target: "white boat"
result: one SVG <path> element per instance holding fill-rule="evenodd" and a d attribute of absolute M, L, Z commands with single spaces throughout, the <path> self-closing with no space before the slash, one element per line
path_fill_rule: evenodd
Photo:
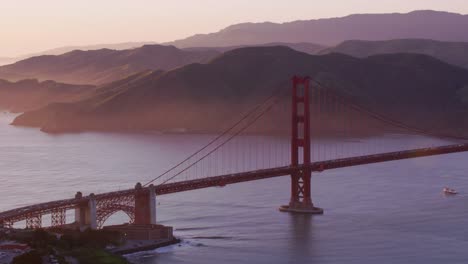
<path fill-rule="evenodd" d="M 444 193 L 447 194 L 454 195 L 459 193 L 455 190 L 447 187 L 446 186 L 443 190 Z"/>

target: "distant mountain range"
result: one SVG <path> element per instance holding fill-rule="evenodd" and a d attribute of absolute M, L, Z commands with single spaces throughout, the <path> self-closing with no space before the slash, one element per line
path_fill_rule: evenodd
<path fill-rule="evenodd" d="M 19 60 L 15 58 L 4 57 L 0 57 L 0 66 L 10 64 L 15 62 Z"/>
<path fill-rule="evenodd" d="M 29 58 L 10 65 L 0 67 L 0 78 L 15 81 L 25 79 L 33 78 L 41 80 L 54 80 L 60 82 L 79 84 L 101 84 L 111 82 L 148 69 L 153 70 L 168 70 L 192 63 L 205 63 L 219 55 L 223 52 L 239 48 L 239 46 L 212 48 L 197 47 L 184 49 L 178 49 L 172 46 L 152 45 L 145 45 L 139 48 L 124 50 L 112 50 L 108 49 L 92 50 L 85 51 L 77 50 L 60 55 L 47 55 Z M 315 54 L 327 47 L 311 43 L 270 43 L 259 45 L 264 46 L 284 45 L 306 53 Z"/>
<path fill-rule="evenodd" d="M 468 42 L 468 37 L 464 29 L 468 24 L 468 15 L 436 11 L 421 10 L 403 14 L 396 13 L 390 14 L 357 14 L 344 17 L 310 20 L 305 20 L 282 23 L 245 23 L 233 25 L 214 33 L 206 34 L 199 34 L 183 39 L 163 44 L 164 45 L 174 45 L 180 48 L 207 47 L 236 47 L 256 45 L 261 45 L 265 43 L 316 43 L 323 46 L 334 46 L 344 41 L 351 40 L 369 40 L 414 39 L 430 39 L 442 41 L 461 42 Z M 120 50 L 136 48 L 146 45 L 158 44 L 147 40 L 147 42 L 132 42 L 62 47 L 16 57 L 0 58 L 0 65 L 14 62 L 32 57 L 46 55 L 59 55 L 76 50 L 88 50 L 109 49 Z"/>
<path fill-rule="evenodd" d="M 280 24 L 272 23 L 247 23 L 231 26 L 216 33 L 199 35 L 169 43 L 176 46 L 149 45 L 133 48 L 142 43 L 127 43 L 103 46 L 114 49 L 98 49 L 102 46 L 94 46 L 68 52 L 71 47 L 48 51 L 54 55 L 38 56 L 0 67 L 0 78 L 10 81 L 0 81 L 0 107 L 27 112 L 16 119 L 14 124 L 41 128 L 45 131 L 61 132 L 87 130 L 114 131 L 167 131 L 182 129 L 190 131 L 218 131 L 220 123 L 227 123 L 251 105 L 268 96 L 277 87 L 289 87 L 288 77 L 297 74 L 308 75 L 330 86 L 335 91 L 372 109 L 398 120 L 417 125 L 421 128 L 454 133 L 464 133 L 468 127 L 468 35 L 464 30 L 468 25 L 468 16 L 445 12 L 427 11 L 416 11 L 406 14 L 351 15 L 346 17 L 293 22 Z M 278 129 L 287 116 L 283 110 L 270 117 L 264 128 Z M 342 116 L 329 118 L 338 122 Z"/>
<path fill-rule="evenodd" d="M 17 82 L 11 82 L 3 80 L 0 80 L 0 109 L 15 112 L 23 112 L 43 107 L 52 102 L 71 102 L 85 97 L 92 94 L 95 88 L 94 86 L 84 85 L 74 85 L 59 83 L 52 81 L 39 82 L 36 80 L 24 80 Z"/>
<path fill-rule="evenodd" d="M 172 46 L 150 45 L 146 45 L 139 48 L 123 50 L 114 50 L 106 49 L 83 51 L 77 50 L 60 55 L 47 55 L 35 57 L 20 61 L 13 64 L 0 67 L 0 79 L 17 80 L 34 78 L 41 80 L 54 80 L 60 82 L 78 84 L 101 84 L 124 78 L 135 73 L 149 69 L 155 69 L 168 70 L 188 64 L 197 62 L 202 63 L 210 60 L 220 53 L 212 50 L 196 51 L 186 51 L 178 49 Z"/>
<path fill-rule="evenodd" d="M 400 40 L 376 41 L 366 41 L 356 40 L 346 41 L 334 47 L 321 50 L 319 53 L 324 54 L 334 52 L 346 54 L 356 57 L 363 58 L 374 55 L 381 54 L 406 53 L 412 53 L 423 54 L 431 56 L 451 64 L 463 67 L 468 69 L 468 42 L 445 42 L 421 39 L 402 39 Z"/>
<path fill-rule="evenodd" d="M 0 79 L 15 81 L 26 79 L 52 80 L 65 83 L 100 85 L 121 79 L 145 70 L 168 70 L 194 63 L 207 63 L 224 52 L 244 47 L 242 46 L 216 47 L 198 47 L 179 49 L 172 46 L 152 45 L 146 45 L 139 48 L 118 51 L 106 49 L 83 51 L 74 51 L 60 55 L 51 55 L 35 57 L 12 64 L 0 67 Z M 458 42 L 447 42 L 419 39 L 404 39 L 400 40 L 376 41 L 346 41 L 334 47 L 327 48 L 321 45 L 310 43 L 272 43 L 253 45 L 267 47 L 280 45 L 289 47 L 295 50 L 311 54 L 341 53 L 361 58 L 380 54 L 403 53 L 415 53 L 429 55 L 451 64 L 468 68 L 468 43 Z"/>
<path fill-rule="evenodd" d="M 29 58 L 34 57 L 45 55 L 59 55 L 70 52 L 76 50 L 81 50 L 85 51 L 90 50 L 106 49 L 121 50 L 136 48 L 140 47 L 144 45 L 150 45 L 157 44 L 154 42 L 125 42 L 123 43 L 101 44 L 92 45 L 74 46 L 68 46 L 56 48 L 39 52 L 32 53 L 19 56 L 15 57 L 0 57 L 0 66 L 10 64 L 22 60 Z"/>
<path fill-rule="evenodd" d="M 445 63 L 426 55 L 410 54 L 400 54 L 382 55 L 361 59 L 335 53 L 319 56 L 310 55 L 284 47 L 256 47 L 238 49 L 227 52 L 206 64 L 192 64 L 169 71 L 146 71 L 104 86 L 96 91 L 94 95 L 74 103 L 52 104 L 39 110 L 27 112 L 16 119 L 13 124 L 25 126 L 41 127 L 45 131 L 61 132 L 87 130 L 118 131 L 165 131 L 183 128 L 189 131 L 218 131 L 220 126 L 236 119 L 244 110 L 267 97 L 278 87 L 286 89 L 290 86 L 289 77 L 295 74 L 309 75 L 325 84 L 338 93 L 348 96 L 363 105 L 394 118 L 427 129 L 438 131 L 449 129 L 454 133 L 467 128 L 468 71 Z M 280 128 L 285 126 L 280 122 L 289 116 L 283 111 L 274 114 L 265 127 Z M 335 117 L 323 122 L 333 122 L 341 118 Z M 283 100 L 290 101 L 286 96 Z"/>
<path fill-rule="evenodd" d="M 431 11 L 415 11 L 410 13 L 402 14 L 395 13 L 391 14 L 359 14 L 338 18 L 321 19 L 289 22 L 280 24 L 268 22 L 262 23 L 244 23 L 230 26 L 215 33 L 205 34 L 199 34 L 165 44 L 174 45 L 181 48 L 190 47 L 214 47 L 248 45 L 277 42 L 286 42 L 291 43 L 308 42 L 328 46 L 334 46 L 346 40 L 382 40 L 416 38 L 423 39 L 430 39 L 444 41 L 455 41 L 468 42 L 468 35 L 465 30 L 468 26 L 468 15 L 462 15 L 454 13 Z"/>
<path fill-rule="evenodd" d="M 466 68 L 468 69 L 468 42 L 454 42 L 438 41 L 426 39 L 393 39 L 395 40 L 375 41 L 351 40 L 343 42 L 333 47 L 328 47 L 312 43 L 271 43 L 259 45 L 250 45 L 250 47 L 255 46 L 286 46 L 298 51 L 304 52 L 313 55 L 322 55 L 330 53 L 341 53 L 360 58 L 364 58 L 375 55 L 403 53 L 425 54 L 451 64 Z M 214 50 L 220 52 L 224 52 L 248 46 L 230 46 L 227 47 L 184 48 L 184 50 Z"/>
<path fill-rule="evenodd" d="M 183 50 L 197 51 L 201 51 L 212 50 L 217 51 L 221 53 L 232 50 L 240 48 L 251 47 L 262 47 L 283 46 L 288 47 L 297 51 L 307 53 L 312 55 L 317 54 L 327 49 L 327 47 L 319 44 L 302 42 L 303 43 L 298 43 L 276 42 L 271 43 L 258 44 L 246 45 L 233 46 L 217 47 L 197 47 L 183 48 Z"/>
<path fill-rule="evenodd" d="M 121 79 L 144 70 L 169 70 L 192 63 L 206 63 L 223 52 L 247 46 L 270 46 L 283 45 L 310 54 L 323 54 L 331 52 L 337 52 L 359 57 L 364 57 L 377 54 L 398 53 L 418 53 L 430 55 L 449 63 L 468 68 L 468 57 L 466 49 L 468 37 L 464 30 L 468 25 L 468 16 L 446 12 L 428 11 L 416 11 L 405 14 L 383 14 L 351 15 L 346 17 L 292 22 L 280 24 L 270 23 L 246 23 L 231 26 L 216 33 L 195 36 L 169 43 L 185 49 L 177 49 L 173 46 L 149 45 L 133 48 L 146 42 L 137 42 L 76 47 L 66 47 L 45 51 L 45 53 L 58 55 L 46 55 L 29 58 L 10 65 L 0 66 L 0 79 L 15 81 L 25 79 L 52 80 L 67 83 L 99 85 Z M 13 58 L 5 58 L 0 60 L 4 64 Z M 77 48 L 85 49 L 71 51 L 64 54 L 59 54 Z M 459 41 L 452 42 L 442 40 Z"/>
<path fill-rule="evenodd" d="M 56 48 L 35 53 L 28 54 L 20 57 L 32 57 L 44 55 L 59 55 L 70 52 L 76 50 L 80 50 L 84 51 L 93 50 L 105 49 L 120 50 L 132 49 L 141 47 L 145 45 L 154 45 L 158 43 L 148 41 L 146 42 L 126 42 L 120 43 L 98 44 L 93 45 L 71 46 L 67 46 Z"/>

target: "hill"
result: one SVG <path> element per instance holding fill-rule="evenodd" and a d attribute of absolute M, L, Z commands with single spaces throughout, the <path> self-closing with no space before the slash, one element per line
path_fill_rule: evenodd
<path fill-rule="evenodd" d="M 245 23 L 233 25 L 214 33 L 196 35 L 169 43 L 178 47 L 200 47 L 250 45 L 277 42 L 286 42 L 290 43 L 309 42 L 329 46 L 334 46 L 344 41 L 356 39 L 363 40 L 383 40 L 413 38 L 438 40 L 443 41 L 458 41 L 467 42 L 468 38 L 465 29 L 468 25 L 468 15 L 462 15 L 454 13 L 431 11 L 416 11 L 404 14 L 395 13 L 391 14 L 357 14 L 339 18 L 335 18 L 288 22 L 284 23 Z"/>
<path fill-rule="evenodd" d="M 319 44 L 302 42 L 303 43 L 294 43 L 278 42 L 273 43 L 258 44 L 250 45 L 229 46 L 223 47 L 195 47 L 185 48 L 182 50 L 197 51 L 210 50 L 214 50 L 222 53 L 236 49 L 248 47 L 262 47 L 283 46 L 288 47 L 295 50 L 313 55 L 322 52 L 323 50 L 327 50 L 327 47 Z"/>
<path fill-rule="evenodd" d="M 59 83 L 52 81 L 47 81 L 41 82 L 32 79 L 30 80 L 23 80 L 16 82 L 11 82 L 3 80 L 0 80 L 0 109 L 8 110 L 14 112 L 22 112 L 32 110 L 43 107 L 53 102 L 72 102 L 92 94 L 95 88 L 94 86 L 84 85 L 74 85 Z"/>
<path fill-rule="evenodd" d="M 59 82 L 79 84 L 101 84 L 117 80 L 141 71 L 149 69 L 158 70 L 156 69 L 168 70 L 192 63 L 208 61 L 220 53 L 211 50 L 203 51 L 186 51 L 178 49 L 172 46 L 150 45 L 146 45 L 140 48 L 125 50 L 114 50 L 106 49 L 83 51 L 77 50 L 60 55 L 47 55 L 35 57 L 20 61 L 13 64 L 0 67 L 0 78 L 14 81 L 33 78 L 41 80 L 54 80 Z"/>
<path fill-rule="evenodd" d="M 0 66 L 10 64 L 15 62 L 16 60 L 14 58 L 4 57 L 0 57 Z"/>
<path fill-rule="evenodd" d="M 55 48 L 34 53 L 28 54 L 21 56 L 23 58 L 35 57 L 45 55 L 59 55 L 70 52 L 76 50 L 80 50 L 84 51 L 93 50 L 105 49 L 120 50 L 133 49 L 141 47 L 145 45 L 155 45 L 158 43 L 152 42 L 122 42 L 124 43 L 119 43 L 97 44 L 93 45 L 71 46 L 67 46 Z"/>
<path fill-rule="evenodd" d="M 19 56 L 3 58 L 4 57 L 0 57 L 0 66 L 15 63 L 15 62 L 34 57 L 46 55 L 59 55 L 70 52 L 76 50 L 80 50 L 84 51 L 93 50 L 105 49 L 120 50 L 131 49 L 140 47 L 144 45 L 150 45 L 157 44 L 154 42 L 125 42 L 123 43 L 99 44 L 92 45 L 74 46 L 68 46 L 60 47 L 33 53 L 26 54 Z"/>
<path fill-rule="evenodd" d="M 107 85 L 96 92 L 100 94 L 75 103 L 53 104 L 39 110 L 28 112 L 18 117 L 13 124 L 17 125 L 39 127 L 46 131 L 62 132 L 86 130 L 121 131 L 163 131 L 172 130 L 205 131 L 219 131 L 221 125 L 235 120 L 247 109 L 270 95 L 278 87 L 290 88 L 289 78 L 294 74 L 309 75 L 349 98 L 378 112 L 423 128 L 441 131 L 449 129 L 453 132 L 467 124 L 466 120 L 468 80 L 468 71 L 445 63 L 425 55 L 407 54 L 382 55 L 361 59 L 339 54 L 332 54 L 313 56 L 284 47 L 256 47 L 239 49 L 227 52 L 206 64 L 192 64 L 165 72 L 147 71 Z M 290 115 L 285 111 L 279 111 L 272 116 L 264 128 L 280 129 L 285 128 L 283 121 Z M 323 122 L 332 122 L 339 121 L 341 117 L 335 117 Z M 282 101 L 289 102 L 289 97 L 285 96 Z"/>
<path fill-rule="evenodd" d="M 198 62 L 205 63 L 222 53 L 231 50 L 240 48 L 236 46 L 228 47 L 203 47 L 182 49 L 178 49 L 172 46 L 150 45 L 146 45 L 140 48 L 124 50 L 114 50 L 106 49 L 81 51 L 77 50 L 60 55 L 50 55 L 34 57 L 6 66 L 0 67 L 0 78 L 14 81 L 26 79 L 53 80 L 66 83 L 83 84 L 91 84 L 98 85 L 124 78 L 127 76 L 146 70 L 168 70 L 192 63 Z M 311 54 L 315 54 L 327 47 L 311 43 L 267 43 L 258 46 L 271 46 L 282 45 L 290 47 L 296 50 Z"/>
<path fill-rule="evenodd" d="M 422 39 L 397 39 L 399 40 L 377 41 L 368 41 L 354 40 L 346 41 L 334 47 L 321 50 L 320 54 L 330 53 L 334 52 L 346 54 L 356 57 L 364 58 L 370 56 L 380 54 L 405 53 L 415 53 L 428 55 L 434 57 L 450 64 L 456 65 L 461 67 L 468 68 L 468 42 L 446 42 Z"/>

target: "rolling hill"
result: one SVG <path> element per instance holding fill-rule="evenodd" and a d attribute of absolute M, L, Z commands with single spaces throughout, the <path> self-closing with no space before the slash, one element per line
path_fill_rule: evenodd
<path fill-rule="evenodd" d="M 70 52 L 76 50 L 80 50 L 84 51 L 93 50 L 105 49 L 120 50 L 131 49 L 140 47 L 144 45 L 152 45 L 158 43 L 152 42 L 125 42 L 123 43 L 99 44 L 92 45 L 74 46 L 67 46 L 55 48 L 38 52 L 26 54 L 20 56 L 10 57 L 0 57 L 0 66 L 2 65 L 11 64 L 21 60 L 27 59 L 33 57 L 41 56 L 46 55 L 59 55 Z"/>
<path fill-rule="evenodd" d="M 20 116 L 14 121 L 14 125 L 38 127 L 50 132 L 63 132 L 89 130 L 110 131 L 166 131 L 176 130 L 212 132 L 219 131 L 223 124 L 229 124 L 246 110 L 270 95 L 278 86 L 289 90 L 289 78 L 294 74 L 309 75 L 323 83 L 335 91 L 373 110 L 399 120 L 412 124 L 417 124 L 420 128 L 438 131 L 464 132 L 467 125 L 466 111 L 467 109 L 468 71 L 445 63 L 426 55 L 408 54 L 380 55 L 362 59 L 336 53 L 318 56 L 310 55 L 284 47 L 255 47 L 234 50 L 227 52 L 206 64 L 192 64 L 169 71 L 146 71 L 104 86 L 96 91 L 95 95 L 78 102 L 53 104 L 38 110 L 28 112 Z M 285 129 L 284 120 L 290 115 L 285 111 L 279 111 L 270 117 L 264 128 Z M 335 117 L 323 122 L 340 121 L 339 117 Z M 285 94 L 283 101 L 288 103 L 289 99 Z"/>
<path fill-rule="evenodd" d="M 0 79 L 5 79 L 13 81 L 25 79 L 53 80 L 58 82 L 78 84 L 101 84 L 117 80 L 141 71 L 149 69 L 156 70 L 168 70 L 192 63 L 199 62 L 207 62 L 220 53 L 212 50 L 200 51 L 186 51 L 178 49 L 172 46 L 150 45 L 146 45 L 140 48 L 124 50 L 114 50 L 106 49 L 83 51 L 77 50 L 60 55 L 47 55 L 35 57 L 20 61 L 13 64 L 0 67 Z"/>
<path fill-rule="evenodd" d="M 0 78 L 15 81 L 26 79 L 53 80 L 66 83 L 99 85 L 121 79 L 144 70 L 168 70 L 189 64 L 198 62 L 203 63 L 207 62 L 224 52 L 238 48 L 240 47 L 202 47 L 196 48 L 178 49 L 172 46 L 151 45 L 147 45 L 139 48 L 124 50 L 114 50 L 106 49 L 81 51 L 77 50 L 60 55 L 49 55 L 30 58 L 13 64 L 0 67 Z M 259 46 L 271 46 L 282 45 L 311 54 L 315 54 L 327 47 L 311 43 L 268 43 Z"/>
<path fill-rule="evenodd" d="M 329 49 L 325 46 L 313 43 L 305 43 L 307 42 L 297 43 L 276 42 L 274 43 L 257 44 L 251 45 L 230 46 L 222 47 L 198 47 L 184 48 L 183 50 L 195 51 L 212 50 L 222 53 L 236 49 L 248 47 L 264 47 L 279 46 L 283 46 L 288 47 L 295 50 L 313 55 L 317 54 L 323 51 Z"/>
<path fill-rule="evenodd" d="M 15 58 L 4 57 L 0 57 L 0 66 L 10 64 L 16 62 Z"/>
<path fill-rule="evenodd" d="M 292 43 L 309 42 L 329 46 L 333 46 L 347 40 L 383 40 L 413 38 L 424 39 L 431 39 L 443 41 L 455 41 L 468 42 L 468 36 L 465 29 L 468 25 L 468 15 L 462 15 L 454 13 L 431 11 L 416 11 L 404 14 L 395 13 L 391 14 L 358 14 L 337 18 L 297 21 L 282 23 L 245 23 L 233 25 L 214 33 L 206 34 L 200 34 L 168 43 L 181 48 L 190 47 L 201 47 L 250 45 L 277 42 L 285 42 Z"/>
<path fill-rule="evenodd" d="M 318 53 L 323 54 L 334 52 L 346 54 L 356 57 L 363 58 L 374 55 L 382 54 L 403 53 L 412 53 L 428 55 L 434 57 L 450 64 L 456 65 L 461 67 L 468 68 L 468 42 L 446 42 L 423 39 L 396 39 L 398 40 L 378 41 L 368 41 L 354 40 L 346 41 L 332 48 L 323 49 Z"/>
<path fill-rule="evenodd" d="M 72 102 L 92 94 L 95 88 L 94 86 L 84 85 L 74 85 L 59 83 L 52 81 L 47 81 L 41 82 L 32 79 L 30 80 L 23 80 L 16 82 L 11 82 L 3 80 L 0 80 L 0 109 L 7 110 L 14 112 L 21 112 L 28 111 L 43 107 L 54 102 Z"/>

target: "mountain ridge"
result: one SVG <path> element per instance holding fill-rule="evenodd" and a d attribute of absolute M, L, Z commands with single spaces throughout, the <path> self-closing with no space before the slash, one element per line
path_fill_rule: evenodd
<path fill-rule="evenodd" d="M 153 45 L 145 45 L 139 48 L 124 50 L 117 50 L 105 49 L 84 51 L 78 50 L 73 51 L 60 55 L 45 55 L 31 58 L 17 62 L 13 64 L 0 67 L 0 78 L 14 81 L 24 79 L 35 78 L 41 80 L 54 80 L 59 82 L 79 84 L 90 84 L 97 85 L 117 80 L 141 71 L 149 69 L 156 70 L 167 70 L 188 64 L 198 62 L 207 62 L 220 53 L 212 50 L 200 51 L 186 51 L 178 49 L 173 46 Z"/>
<path fill-rule="evenodd" d="M 411 123 L 416 122 L 419 126 L 436 130 L 453 129 L 462 122 L 468 123 L 465 114 L 458 113 L 462 110 L 466 114 L 466 104 L 459 94 L 468 88 L 468 71 L 425 55 L 417 54 L 402 54 L 378 55 L 363 59 L 337 53 L 315 56 L 300 52 L 284 47 L 253 47 L 229 51 L 205 64 L 192 64 L 165 72 L 150 71 L 127 81 L 122 81 L 104 86 L 110 93 L 98 98 L 90 97 L 75 103 L 50 105 L 37 111 L 28 112 L 18 117 L 13 124 L 17 125 L 39 127 L 46 131 L 63 132 L 87 130 L 112 131 L 162 131 L 183 128 L 189 131 L 217 132 L 220 125 L 232 119 L 255 103 L 270 95 L 273 90 L 279 87 L 289 87 L 289 78 L 295 74 L 308 75 L 332 88 L 338 93 L 344 94 L 369 108 L 393 118 Z M 265 126 L 265 129 L 283 127 L 280 122 L 289 116 L 283 112 L 277 112 Z M 430 122 L 422 117 L 429 115 L 434 119 Z M 283 97 L 283 102 L 289 102 L 289 98 Z"/>
<path fill-rule="evenodd" d="M 8 110 L 12 112 L 23 112 L 32 110 L 43 107 L 53 102 L 70 102 L 81 99 L 93 93 L 96 87 L 89 85 L 76 85 L 61 83 L 53 81 L 44 81 L 40 82 L 35 79 L 29 79 L 12 82 L 0 79 L 0 109 Z"/>
<path fill-rule="evenodd" d="M 59 55 L 43 55 L 26 59 L 13 64 L 0 67 L 0 78 L 16 81 L 24 79 L 54 80 L 65 83 L 86 84 L 99 85 L 117 80 L 144 70 L 168 70 L 192 63 L 206 63 L 218 56 L 222 53 L 231 50 L 241 48 L 237 46 L 229 47 L 198 47 L 183 49 L 179 49 L 173 46 L 155 45 L 144 45 L 138 48 L 125 50 L 114 50 L 105 48 L 97 50 L 75 50 Z M 306 52 L 310 54 L 314 54 L 327 47 L 310 43 L 265 43 L 257 46 L 274 46 L 280 44 L 295 48 L 297 50 Z"/>
<path fill-rule="evenodd" d="M 405 38 L 425 38 L 446 41 L 468 41 L 468 36 L 461 28 L 468 26 L 468 16 L 450 12 L 427 10 L 419 10 L 407 13 L 367 14 L 354 14 L 343 17 L 308 20 L 302 20 L 280 23 L 265 22 L 261 23 L 243 23 L 232 25 L 213 33 L 203 34 L 198 34 L 185 38 L 166 43 L 177 47 L 218 46 L 248 45 L 273 42 L 309 42 L 327 46 L 332 46 L 349 39 L 372 40 L 383 40 Z"/>
<path fill-rule="evenodd" d="M 360 58 L 364 58 L 370 56 L 380 54 L 405 53 L 415 53 L 428 55 L 454 65 L 466 68 L 468 69 L 468 42 L 449 42 L 426 39 L 394 39 L 396 40 L 375 41 L 353 40 L 345 41 L 334 47 L 327 48 L 320 51 L 318 54 L 324 54 L 332 52 L 336 52 L 345 54 Z"/>
<path fill-rule="evenodd" d="M 18 61 L 33 57 L 45 55 L 59 55 L 76 50 L 81 50 L 86 51 L 90 50 L 107 49 L 120 50 L 136 48 L 140 47 L 144 45 L 152 45 L 158 43 L 154 42 L 147 41 L 145 42 L 125 42 L 117 43 L 99 44 L 85 45 L 65 46 L 49 49 L 41 51 L 24 54 L 16 56 L 0 57 L 0 66 L 17 62 Z"/>

